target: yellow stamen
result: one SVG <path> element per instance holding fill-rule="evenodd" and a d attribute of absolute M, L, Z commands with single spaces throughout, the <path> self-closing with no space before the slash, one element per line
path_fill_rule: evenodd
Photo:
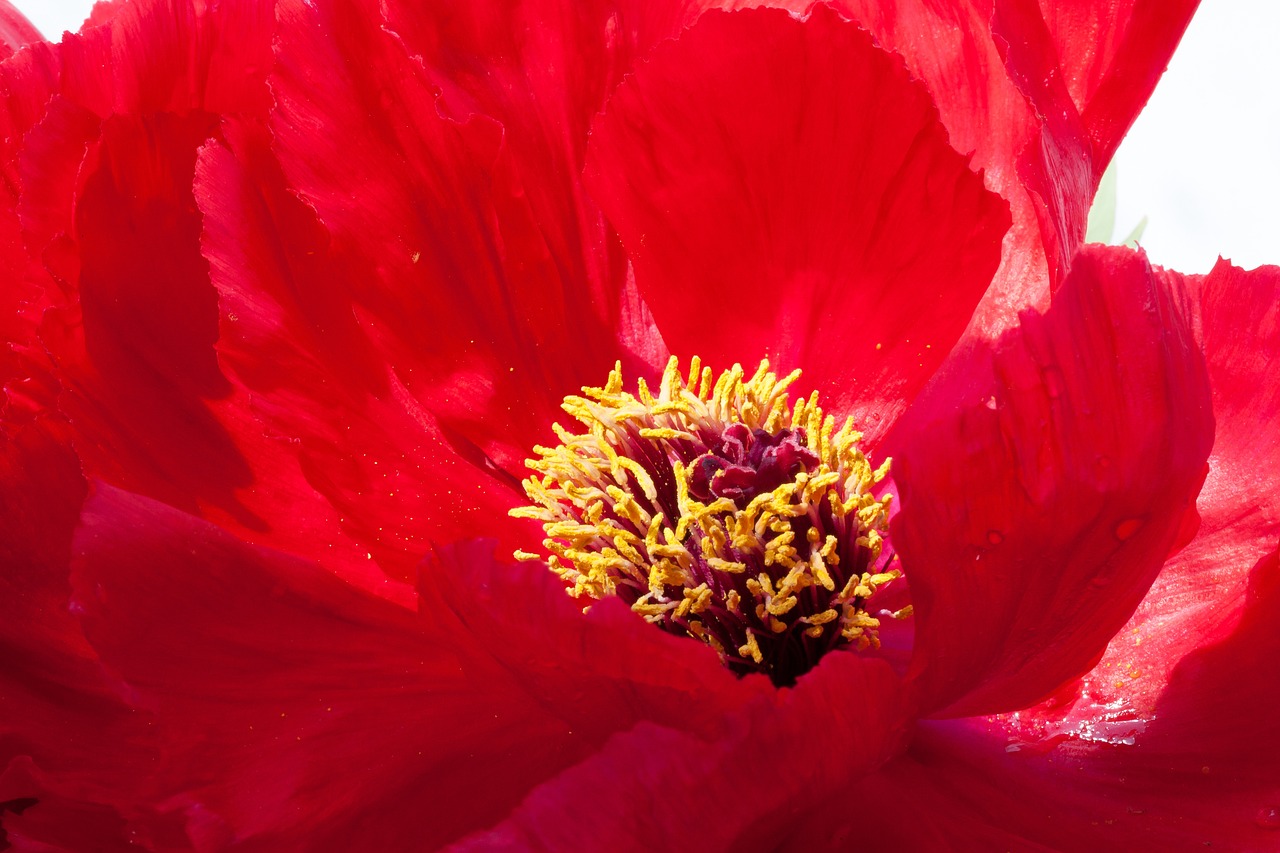
<path fill-rule="evenodd" d="M 761 645 L 822 638 L 829 625 L 834 637 L 861 649 L 875 645 L 879 620 L 870 615 L 865 601 L 900 575 L 883 553 L 891 495 L 876 494 L 890 463 L 874 467 L 856 446 L 862 437 L 849 418 L 840 423 L 820 409 L 817 392 L 789 404 L 789 391 L 801 376 L 798 370 L 779 378 L 764 360 L 750 376 L 739 364 L 717 375 L 695 357 L 684 372 L 672 357 L 656 388 L 641 380 L 634 395 L 625 390 L 620 363 L 615 365 L 603 387 L 586 387 L 562 406 L 584 429 L 578 434 L 553 424 L 558 446 L 536 447 L 524 488 L 532 505 L 512 510 L 511 516 L 543 522 L 547 557 L 519 550 L 517 560 L 544 560 L 578 596 L 620 595 L 648 621 L 702 640 L 739 672 L 780 658 Z M 764 453 L 779 453 L 786 442 L 788 479 L 734 499 L 719 491 L 708 498 L 706 472 L 747 463 L 716 454 L 743 453 L 744 443 L 760 441 L 761 429 L 768 437 Z M 711 468 L 694 464 L 707 455 L 713 457 Z M 735 476 L 756 476 L 749 464 Z M 728 430 L 737 444 L 721 444 Z M 910 606 L 893 615 L 908 618 Z"/>

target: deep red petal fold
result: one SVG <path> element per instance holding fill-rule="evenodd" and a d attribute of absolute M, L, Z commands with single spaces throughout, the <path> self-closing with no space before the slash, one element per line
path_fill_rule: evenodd
<path fill-rule="evenodd" d="M 962 330 L 998 263 L 999 242 L 1009 222 L 1003 205 L 948 145 L 931 99 L 894 57 L 876 48 L 868 34 L 823 6 L 801 22 L 780 9 L 707 14 L 675 43 L 661 47 L 615 94 L 594 129 L 586 171 L 590 187 L 631 253 L 639 285 L 672 351 L 717 365 L 752 364 L 766 354 L 785 370 L 800 366 L 834 410 L 856 416 L 872 445 L 938 366 Z"/>
<path fill-rule="evenodd" d="M 177 505 L 194 507 L 199 499 L 228 503 L 233 489 L 248 479 L 244 464 L 223 429 L 210 417 L 203 399 L 225 394 L 226 388 L 211 348 L 217 333 L 215 299 L 199 249 L 200 221 L 189 190 L 196 150 L 215 128 L 213 117 L 195 112 L 182 119 L 165 113 L 145 118 L 115 116 L 102 124 L 102 136 L 81 167 L 80 189 L 74 202 L 76 301 L 45 315 L 40 336 L 55 358 L 65 390 L 60 406 L 76 428 L 79 453 L 91 473 L 157 496 Z"/>
<path fill-rule="evenodd" d="M 0 769 L 0 850 L 14 850 L 18 853 L 75 853 L 85 850 L 119 853 L 138 850 L 126 820 L 119 810 L 103 803 L 77 799 L 58 790 L 57 784 L 48 784 L 57 774 L 42 774 L 26 756 L 10 761 L 7 768 Z"/>
<path fill-rule="evenodd" d="M 645 723 L 612 737 L 595 755 L 536 788 L 504 822 L 451 848 L 455 850 L 535 849 L 571 851 L 585 849 L 649 850 L 678 848 L 693 838 L 708 849 L 841 849 L 856 841 L 856 836 L 832 834 L 828 812 L 859 807 L 861 778 L 899 748 L 905 733 L 898 679 L 885 663 L 836 653 L 799 681 L 796 687 L 738 709 L 729 729 L 711 740 Z"/>
<path fill-rule="evenodd" d="M 93 837 L 65 825 L 69 822 L 101 831 L 101 847 L 106 850 L 110 841 L 122 842 L 123 814 L 137 788 L 155 764 L 146 715 L 129 707 L 118 695 L 69 608 L 70 588 L 68 565 L 72 536 L 86 489 L 79 464 L 69 448 L 65 426 L 47 417 L 19 426 L 0 442 L 0 637 L 0 823 L 17 849 L 76 849 L 71 839 Z"/>
<path fill-rule="evenodd" d="M 492 541 L 480 540 L 442 548 L 429 555 L 419 579 L 419 609 L 433 632 L 493 665 L 549 711 L 565 721 L 579 740 L 599 742 L 642 719 L 713 738 L 738 708 L 775 692 L 766 678 L 736 678 L 710 649 L 688 638 L 679 638 L 656 629 L 615 598 L 593 603 L 584 615 L 582 602 L 567 595 L 562 581 L 542 564 L 506 562 L 494 554 Z"/>
<path fill-rule="evenodd" d="M 267 108 L 266 74 L 274 19 L 269 5 L 235 0 L 205 14 L 195 4 L 149 1 L 130 4 L 56 48 L 60 94 L 24 141 L 21 163 L 23 237 L 33 261 L 43 268 L 47 302 L 58 309 L 44 316 L 41 334 L 65 391 L 61 404 L 75 423 L 80 453 L 91 473 L 188 507 L 214 503 L 235 516 L 233 489 L 247 480 L 246 469 L 226 431 L 210 415 L 203 402 L 226 391 L 211 347 L 217 333 L 216 301 L 199 248 L 199 215 L 190 197 L 195 150 L 217 131 L 218 119 L 204 108 L 250 112 Z"/>
<path fill-rule="evenodd" d="M 1043 698 L 1094 665 L 1112 636 L 1129 618 L 1183 532 L 1184 520 L 1202 483 L 1213 431 L 1208 384 L 1185 293 L 1153 273 L 1143 256 L 1123 249 L 1086 249 L 1045 315 L 1028 314 L 988 352 L 979 346 L 968 352 L 968 364 L 916 404 L 890 445 L 903 506 L 892 525 L 892 541 L 911 585 L 917 623 L 914 662 L 925 710 L 954 715 L 1017 709 Z"/>

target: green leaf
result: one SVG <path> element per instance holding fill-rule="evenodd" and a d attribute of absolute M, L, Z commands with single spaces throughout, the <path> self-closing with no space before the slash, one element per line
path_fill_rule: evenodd
<path fill-rule="evenodd" d="M 1131 248 L 1136 248 L 1138 243 L 1146 229 L 1148 222 L 1148 217 L 1144 216 L 1121 244 Z"/>
<path fill-rule="evenodd" d="M 1108 166 L 1102 177 L 1092 206 L 1088 215 L 1085 242 L 1110 244 L 1114 236 L 1117 193 L 1116 165 L 1114 159 Z"/>

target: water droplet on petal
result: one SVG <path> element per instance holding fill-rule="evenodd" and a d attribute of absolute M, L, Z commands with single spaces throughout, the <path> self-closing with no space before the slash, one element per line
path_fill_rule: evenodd
<path fill-rule="evenodd" d="M 1004 540 L 1004 536 L 1002 532 L 998 530 L 993 529 L 988 531 L 987 537 L 988 542 L 992 545 L 1000 545 Z"/>
<path fill-rule="evenodd" d="M 1123 521 L 1116 525 L 1114 529 L 1114 534 L 1117 539 L 1121 541 L 1126 541 L 1134 535 L 1142 524 L 1142 520 L 1138 518 L 1131 518 Z"/>
<path fill-rule="evenodd" d="M 1261 828 L 1271 830 L 1275 830 L 1280 829 L 1280 806 L 1267 806 L 1260 809 L 1255 817 L 1255 823 Z"/>

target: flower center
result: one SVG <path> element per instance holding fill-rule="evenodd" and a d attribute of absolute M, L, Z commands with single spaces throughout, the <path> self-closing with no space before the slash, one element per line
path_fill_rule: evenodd
<path fill-rule="evenodd" d="M 543 521 L 549 557 L 517 551 L 519 559 L 542 560 L 570 585 L 574 596 L 617 596 L 648 621 L 672 633 L 691 636 L 711 646 L 736 673 L 764 672 L 780 685 L 790 685 L 828 651 L 845 645 L 860 650 L 878 646 L 879 621 L 867 607 L 877 590 L 901 576 L 884 541 L 890 497 L 872 493 L 888 471 L 889 459 L 875 469 L 856 446 L 861 437 L 850 418 L 840 427 L 818 407 L 817 393 L 790 406 L 787 391 L 801 371 L 779 379 L 764 360 L 749 379 L 739 364 L 717 377 L 694 357 L 686 379 L 673 356 L 655 395 L 641 378 L 635 395 L 624 391 L 620 364 L 604 385 L 567 398 L 562 407 L 588 430 L 578 435 L 554 424 L 560 446 L 536 448 L 524 488 L 533 505 L 511 511 L 513 516 Z"/>

